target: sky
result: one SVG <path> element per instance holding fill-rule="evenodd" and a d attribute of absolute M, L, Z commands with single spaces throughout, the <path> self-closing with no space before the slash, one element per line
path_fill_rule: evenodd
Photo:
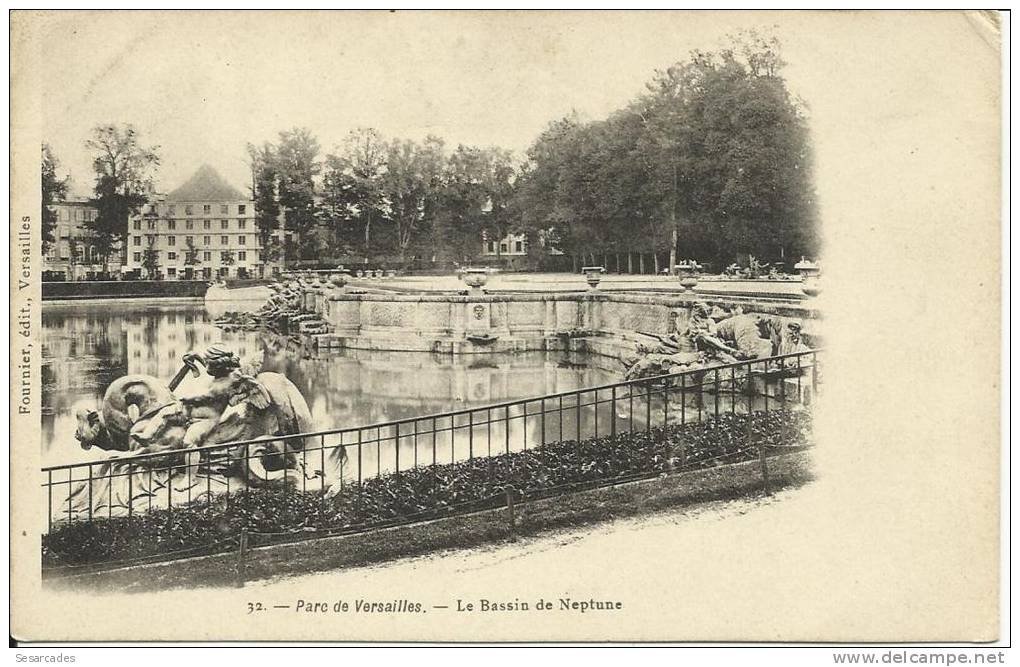
<path fill-rule="evenodd" d="M 713 49 L 738 28 L 771 26 L 784 18 L 778 14 L 532 12 L 277 14 L 120 12 L 51 15 L 39 23 L 33 40 L 42 48 L 43 133 L 80 194 L 91 188 L 91 160 L 83 142 L 99 123 L 133 123 L 146 143 L 159 145 L 162 161 L 156 183 L 165 192 L 184 182 L 202 163 L 209 163 L 238 188 L 248 185 L 245 144 L 274 139 L 279 131 L 298 126 L 309 127 L 327 153 L 353 128 L 370 125 L 387 136 L 419 140 L 433 133 L 455 147 L 458 143 L 509 148 L 521 155 L 550 121 L 576 110 L 584 119 L 601 119 L 638 95 L 655 71 L 685 58 L 691 49 Z M 785 33 L 781 25 L 773 28 L 787 46 L 788 78 L 795 92 L 826 80 L 825 68 L 810 68 L 813 39 Z"/>

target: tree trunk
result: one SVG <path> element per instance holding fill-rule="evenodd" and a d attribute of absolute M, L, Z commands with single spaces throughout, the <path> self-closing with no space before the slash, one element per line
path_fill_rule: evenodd
<path fill-rule="evenodd" d="M 621 267 L 620 256 L 618 252 L 614 253 L 615 257 L 616 269 L 616 273 L 619 274 L 621 273 Z"/>
<path fill-rule="evenodd" d="M 634 274 L 633 263 L 633 253 L 628 250 L 627 257 L 627 270 L 628 274 Z"/>
<path fill-rule="evenodd" d="M 571 255 L 573 273 L 578 273 L 577 261 L 577 257 L 576 253 Z"/>
<path fill-rule="evenodd" d="M 669 264 L 668 268 L 671 273 L 677 264 L 678 228 L 674 225 L 672 232 L 670 253 L 669 256 Z"/>
<path fill-rule="evenodd" d="M 645 255 L 643 252 L 639 254 L 639 273 L 643 275 L 645 272 Z"/>
<path fill-rule="evenodd" d="M 371 214 L 366 215 L 365 236 L 365 253 L 367 257 L 370 251 L 370 236 L 371 218 Z"/>
<path fill-rule="evenodd" d="M 677 166 L 674 161 L 673 168 L 673 193 L 671 205 L 671 244 L 669 258 L 669 271 L 672 272 L 673 268 L 676 264 L 678 239 L 678 225 L 676 212 L 677 188 Z"/>
<path fill-rule="evenodd" d="M 653 252 L 654 275 L 659 275 L 660 271 L 659 265 L 659 261 L 658 252 Z"/>

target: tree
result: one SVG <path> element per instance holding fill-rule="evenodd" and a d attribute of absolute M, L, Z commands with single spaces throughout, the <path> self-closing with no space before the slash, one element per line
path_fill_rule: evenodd
<path fill-rule="evenodd" d="M 279 229 L 280 206 L 277 200 L 277 175 L 275 153 L 275 147 L 268 142 L 259 147 L 251 144 L 247 146 L 252 174 L 252 184 L 251 188 L 256 214 L 255 222 L 257 227 L 262 261 L 270 263 L 279 259 L 280 251 L 274 232 Z"/>
<path fill-rule="evenodd" d="M 551 123 L 527 151 L 528 162 L 524 168 L 517 188 L 515 208 L 520 212 L 521 223 L 532 237 L 541 233 L 550 239 L 555 239 L 556 248 L 571 256 L 576 270 L 578 253 L 582 251 L 587 233 L 584 217 L 580 209 L 583 199 L 580 163 L 581 152 L 588 126 L 574 114 Z"/>
<path fill-rule="evenodd" d="M 493 147 L 481 151 L 480 175 L 482 190 L 485 200 L 483 204 L 481 224 L 482 230 L 486 237 L 497 241 L 497 254 L 499 254 L 499 241 L 506 237 L 518 224 L 512 210 L 512 203 L 518 168 L 511 151 Z M 476 239 L 480 240 L 480 234 Z"/>
<path fill-rule="evenodd" d="M 93 136 L 84 145 L 93 152 L 93 167 L 95 178 L 93 205 L 97 208 L 97 215 L 94 220 L 86 223 L 93 233 L 95 246 L 105 265 L 115 245 L 126 238 L 129 218 L 137 213 L 147 200 L 148 194 L 152 189 L 152 173 L 159 164 L 158 146 L 145 147 L 140 144 L 137 132 L 132 126 L 101 125 L 93 129 Z"/>
<path fill-rule="evenodd" d="M 517 173 L 517 166 L 510 152 L 499 148 L 484 148 L 459 145 L 445 161 L 435 201 L 429 233 L 435 257 L 469 262 L 478 253 L 483 237 L 497 243 L 516 225 L 516 213 L 510 209 Z"/>
<path fill-rule="evenodd" d="M 150 235 L 147 246 L 143 252 L 142 262 L 142 266 L 146 271 L 148 279 L 153 280 L 158 279 L 160 266 L 159 257 L 159 252 L 155 246 L 156 235 Z"/>
<path fill-rule="evenodd" d="M 384 195 L 397 230 L 397 243 L 400 260 L 404 261 L 412 242 L 425 223 L 432 220 L 441 186 L 444 160 L 442 140 L 430 135 L 421 145 L 409 140 L 394 141 L 389 144 L 386 172 L 382 179 Z"/>
<path fill-rule="evenodd" d="M 236 262 L 236 257 L 234 251 L 228 250 L 224 251 L 221 251 L 221 265 L 228 267 L 233 266 Z"/>
<path fill-rule="evenodd" d="M 334 253 L 346 254 L 353 249 L 353 240 L 350 233 L 355 218 L 364 202 L 364 195 L 360 190 L 358 182 L 347 163 L 342 157 L 331 154 L 325 157 L 319 211 L 320 223 L 328 232 Z"/>
<path fill-rule="evenodd" d="M 192 267 L 196 266 L 200 264 L 199 251 L 194 244 L 193 240 L 189 237 L 186 241 L 185 245 L 184 260 L 185 266 Z"/>
<path fill-rule="evenodd" d="M 658 156 L 657 163 L 671 168 L 657 170 L 652 177 L 672 210 L 660 209 L 660 217 L 676 215 L 676 229 L 685 231 L 680 242 L 703 256 L 728 264 L 736 253 L 751 253 L 775 262 L 787 254 L 816 253 L 814 196 L 810 178 L 810 156 L 804 108 L 791 99 L 781 75 L 783 65 L 778 40 L 750 30 L 730 38 L 730 43 L 716 53 L 693 52 L 689 60 L 657 73 L 646 96 L 639 101 L 648 119 L 648 151 Z"/>
<path fill-rule="evenodd" d="M 349 133 L 344 141 L 339 163 L 352 180 L 351 187 L 351 195 L 356 202 L 351 209 L 352 219 L 363 227 L 364 251 L 367 256 L 371 253 L 371 235 L 373 223 L 382 218 L 384 205 L 383 179 L 386 169 L 386 158 L 389 147 L 379 132 L 371 128 L 357 128 Z"/>
<path fill-rule="evenodd" d="M 296 233 L 301 242 L 309 237 L 318 220 L 316 198 L 315 178 L 321 170 L 318 155 L 320 148 L 317 139 L 304 127 L 281 132 L 279 143 L 275 150 L 275 166 L 278 202 L 284 216 L 286 230 Z M 300 259 L 312 259 L 316 256 L 314 246 L 302 243 L 299 247 Z"/>
<path fill-rule="evenodd" d="M 751 253 L 770 261 L 817 252 L 817 223 L 805 108 L 792 99 L 781 76 L 783 64 L 778 40 L 752 31 L 739 34 L 717 52 L 693 51 L 688 59 L 655 72 L 645 93 L 604 121 L 583 122 L 574 115 L 552 123 L 531 146 L 513 201 L 525 228 L 556 240 L 561 250 L 572 255 L 626 251 L 654 252 L 656 271 L 662 251 L 667 249 L 671 266 L 679 254 L 728 264 L 736 253 Z"/>
<path fill-rule="evenodd" d="M 56 242 L 54 235 L 57 220 L 56 213 L 52 208 L 55 203 L 66 198 L 68 187 L 68 178 L 58 179 L 56 173 L 59 163 L 48 144 L 43 142 L 41 152 L 41 201 L 42 241 L 43 253 L 45 254 L 51 245 Z"/>
<path fill-rule="evenodd" d="M 75 281 L 76 268 L 79 263 L 79 251 L 82 247 L 80 241 L 71 235 L 68 239 L 68 249 L 69 253 L 68 258 L 68 265 L 70 273 L 70 279 Z"/>

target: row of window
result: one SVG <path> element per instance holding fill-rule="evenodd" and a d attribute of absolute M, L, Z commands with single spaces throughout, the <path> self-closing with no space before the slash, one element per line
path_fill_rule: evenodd
<path fill-rule="evenodd" d="M 94 220 L 97 214 L 97 210 L 90 208 L 78 207 L 58 206 L 54 211 L 56 217 L 56 221 L 66 221 L 64 222 L 77 221 L 86 222 Z"/>
<path fill-rule="evenodd" d="M 184 215 L 190 216 L 195 214 L 195 207 L 191 203 L 184 206 Z M 230 213 L 230 205 L 226 204 L 218 205 L 220 215 L 227 215 Z M 167 215 L 176 215 L 177 205 L 167 205 L 165 210 Z M 202 207 L 202 214 L 207 215 L 212 214 L 212 204 L 204 204 Z M 241 204 L 237 206 L 237 215 L 245 215 L 247 212 L 247 205 Z M 155 211 L 155 204 L 152 209 Z"/>
<path fill-rule="evenodd" d="M 212 270 L 208 267 L 200 269 L 196 269 L 192 275 L 201 275 L 203 279 L 208 279 L 212 277 Z M 217 269 L 217 275 L 223 278 L 230 277 L 231 273 L 229 267 L 222 267 Z M 173 267 L 167 267 L 166 272 L 167 278 L 177 278 L 178 274 L 177 269 Z M 247 270 L 243 267 L 238 267 L 236 275 L 239 277 L 249 277 Z M 153 372 L 147 374 L 158 375 L 163 375 L 164 373 Z M 187 269 L 180 274 L 188 277 Z M 135 357 L 140 356 L 136 350 Z M 206 341 L 210 340 L 207 336 Z"/>
<path fill-rule="evenodd" d="M 157 221 L 149 219 L 146 223 L 146 230 L 157 230 Z M 167 223 L 167 229 L 172 231 L 177 229 L 177 220 L 169 220 Z M 247 229 L 247 220 L 237 220 L 237 228 L 241 230 Z M 132 227 L 136 231 L 141 231 L 142 227 L 142 220 L 135 220 Z M 212 229 L 213 220 L 204 220 L 202 228 L 207 230 Z M 220 228 L 225 230 L 229 229 L 229 220 L 224 219 L 220 221 Z M 185 223 L 185 229 L 190 230 L 194 229 L 194 221 L 188 219 Z"/>
<path fill-rule="evenodd" d="M 236 261 L 247 261 L 247 251 L 240 251 L 236 253 Z M 220 261 L 227 261 L 234 254 L 229 251 L 224 251 L 220 253 Z M 178 258 L 178 253 L 171 251 L 167 253 L 167 261 L 176 261 Z M 202 261 L 208 262 L 212 260 L 212 252 L 206 251 L 202 253 Z M 140 264 L 142 261 L 142 253 L 136 252 L 132 254 L 134 262 Z M 158 257 L 160 251 L 156 251 Z"/>
<path fill-rule="evenodd" d="M 176 236 L 167 236 L 167 246 L 176 246 Z M 142 236 L 133 236 L 133 244 L 136 246 L 142 246 Z M 238 245 L 247 245 L 246 240 L 247 238 L 244 234 L 237 237 Z M 224 235 L 220 237 L 220 245 L 229 245 L 229 236 Z M 211 236 L 203 236 L 203 246 L 211 245 Z M 194 236 L 186 236 L 184 246 L 194 242 Z M 154 242 L 154 235 L 147 235 L 146 240 L 146 244 Z"/>
<path fill-rule="evenodd" d="M 79 247 L 75 253 L 76 261 L 83 263 L 87 262 L 92 264 L 96 264 L 100 262 L 100 256 L 97 250 L 91 247 L 86 251 Z M 59 259 L 62 261 L 70 261 L 70 250 L 66 247 L 60 247 Z M 57 261 L 57 253 L 55 249 L 51 247 L 48 251 L 46 257 L 47 261 Z"/>
<path fill-rule="evenodd" d="M 521 253 L 525 252 L 525 241 L 518 240 L 513 243 L 514 252 Z M 487 244 L 487 252 L 490 254 L 496 254 L 496 242 L 490 240 Z M 505 240 L 499 244 L 500 253 L 506 253 L 510 252 L 509 245 Z"/>

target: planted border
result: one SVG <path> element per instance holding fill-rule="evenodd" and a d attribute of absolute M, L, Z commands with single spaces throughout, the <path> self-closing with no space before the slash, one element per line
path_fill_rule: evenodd
<path fill-rule="evenodd" d="M 802 410 L 777 410 L 746 415 L 725 414 L 712 420 L 576 441 L 570 440 L 547 444 L 539 448 L 454 463 L 414 468 L 348 484 L 332 499 L 316 491 L 303 492 L 282 486 L 245 490 L 210 503 L 195 503 L 128 517 L 101 518 L 64 524 L 42 538 L 43 568 L 112 564 L 135 559 L 184 557 L 231 549 L 242 527 L 270 541 L 299 539 L 326 534 L 365 531 L 375 528 L 469 512 L 504 505 L 508 490 L 516 496 L 543 497 L 674 471 L 700 470 L 758 459 L 760 446 L 768 454 L 811 445 L 811 414 Z"/>

